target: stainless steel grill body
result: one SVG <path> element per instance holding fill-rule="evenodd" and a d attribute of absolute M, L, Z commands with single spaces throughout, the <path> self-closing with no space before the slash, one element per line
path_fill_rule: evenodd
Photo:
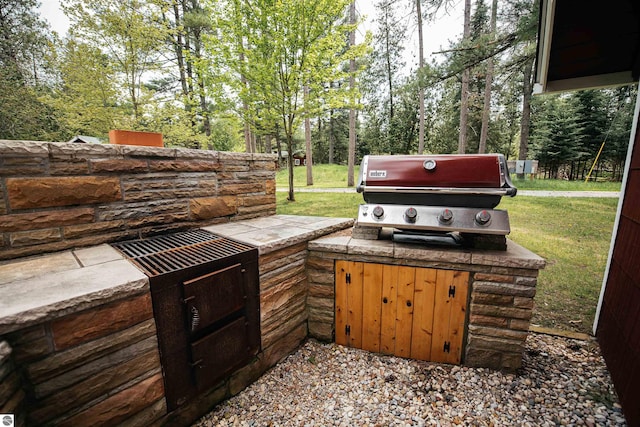
<path fill-rule="evenodd" d="M 365 156 L 362 161 L 357 191 L 362 193 L 366 203 L 359 207 L 357 225 L 372 227 L 390 227 L 404 231 L 418 232 L 462 233 L 470 235 L 490 235 L 503 236 L 511 233 L 507 211 L 494 209 L 500 202 L 503 196 L 515 197 L 517 190 L 510 181 L 505 157 L 499 154 L 479 155 L 411 155 L 389 156 Z"/>

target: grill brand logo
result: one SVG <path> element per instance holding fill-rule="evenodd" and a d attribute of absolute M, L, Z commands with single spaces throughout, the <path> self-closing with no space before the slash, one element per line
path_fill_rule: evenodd
<path fill-rule="evenodd" d="M 14 414 L 0 414 L 0 419 L 2 423 L 2 427 L 14 427 L 15 423 L 14 422 Z"/>
<path fill-rule="evenodd" d="M 387 174 L 387 171 L 385 170 L 373 170 L 369 171 L 369 177 L 372 178 L 386 178 Z"/>

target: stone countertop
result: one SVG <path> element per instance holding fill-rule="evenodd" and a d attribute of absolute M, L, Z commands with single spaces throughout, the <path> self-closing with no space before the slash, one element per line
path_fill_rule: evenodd
<path fill-rule="evenodd" d="M 355 219 L 343 218 L 335 218 L 311 216 L 281 215 L 271 216 L 236 222 L 220 224 L 203 228 L 203 229 L 219 235 L 237 240 L 257 247 L 261 255 L 303 242 L 308 241 L 351 227 Z"/>
<path fill-rule="evenodd" d="M 432 262 L 444 263 L 483 265 L 530 269 L 543 269 L 547 262 L 541 257 L 512 241 L 507 239 L 507 251 L 455 248 L 431 247 L 394 242 L 390 240 L 373 240 L 357 239 L 350 236 L 340 235 L 338 236 L 328 236 L 309 242 L 308 250 L 323 252 L 329 252 L 353 255 L 363 255 Z"/>
<path fill-rule="evenodd" d="M 97 246 L 8 261 L 0 264 L 0 335 L 68 314 L 119 299 L 124 295 L 138 294 L 148 289 L 149 283 L 148 278 L 140 271 L 126 260 L 114 249 L 106 244 Z"/>
<path fill-rule="evenodd" d="M 0 262 L 0 335 L 126 297 L 149 291 L 149 282 L 147 276 L 127 260 L 117 251 L 106 243 L 98 246 Z M 350 227 L 354 219 L 283 215 L 274 216 L 221 224 L 203 228 L 211 232 L 256 246 L 262 254 L 314 239 Z"/>

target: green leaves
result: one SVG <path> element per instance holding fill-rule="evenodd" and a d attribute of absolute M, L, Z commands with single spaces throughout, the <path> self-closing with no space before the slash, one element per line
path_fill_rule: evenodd
<path fill-rule="evenodd" d="M 98 49 L 108 56 L 110 64 L 121 78 L 120 83 L 127 96 L 134 121 L 139 124 L 143 118 L 145 104 L 149 102 L 148 94 L 144 93 L 142 83 L 147 74 L 159 70 L 160 58 L 164 48 L 164 42 L 168 36 L 168 29 L 162 22 L 160 18 L 162 10 L 159 5 L 152 1 L 136 0 L 68 0 L 62 7 L 72 22 L 70 33 L 94 48 Z"/>
<path fill-rule="evenodd" d="M 249 120 L 254 130 L 261 134 L 273 132 L 275 120 L 281 121 L 288 137 L 292 137 L 302 117 L 346 105 L 354 96 L 343 86 L 334 83 L 344 81 L 348 75 L 344 70 L 344 65 L 350 58 L 360 56 L 365 52 L 366 44 L 349 49 L 347 45 L 347 35 L 354 27 L 344 23 L 344 14 L 349 1 L 311 0 L 274 1 L 270 0 L 231 0 L 218 5 L 215 21 L 219 29 L 220 38 L 207 40 L 207 48 L 218 58 L 226 77 L 226 84 L 247 108 L 241 111 L 245 119 Z M 302 91 L 304 84 L 310 87 L 310 95 L 307 102 L 303 102 Z"/>

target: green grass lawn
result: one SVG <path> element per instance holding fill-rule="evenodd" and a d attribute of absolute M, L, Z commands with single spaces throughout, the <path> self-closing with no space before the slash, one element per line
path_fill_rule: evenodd
<path fill-rule="evenodd" d="M 606 182 L 608 181 L 596 182 L 572 181 L 544 179 L 518 179 L 512 176 L 512 182 L 518 189 L 529 190 L 562 191 L 619 191 L 621 187 L 621 182 Z"/>
<path fill-rule="evenodd" d="M 318 188 L 347 188 L 348 167 L 343 165 L 314 165 L 313 170 L 313 187 Z M 294 167 L 294 188 L 307 187 L 306 180 L 306 166 Z M 288 188 L 288 169 L 284 167 L 276 174 L 276 184 L 278 188 Z M 358 179 L 359 166 L 356 165 L 354 171 L 354 181 Z"/>
<path fill-rule="evenodd" d="M 514 198 L 504 198 L 498 208 L 508 210 L 512 229 L 509 238 L 545 258 L 548 264 L 539 276 L 535 308 L 532 323 L 544 326 L 590 333 L 596 308 L 608 253 L 611 234 L 618 200 L 611 198 L 578 198 L 518 196 Z M 363 203 L 362 195 L 355 193 L 295 193 L 296 202 L 286 201 L 287 193 L 278 192 L 277 197 L 277 212 L 281 214 L 311 215 L 356 218 L 359 203 Z"/>
<path fill-rule="evenodd" d="M 618 200 L 613 198 L 555 198 L 518 196 L 512 199 L 504 199 L 499 208 L 508 210 L 512 231 L 509 238 L 546 259 L 548 265 L 540 273 L 535 301 L 536 306 L 532 323 L 544 326 L 590 333 L 592 326 L 609 250 L 611 236 Z"/>

